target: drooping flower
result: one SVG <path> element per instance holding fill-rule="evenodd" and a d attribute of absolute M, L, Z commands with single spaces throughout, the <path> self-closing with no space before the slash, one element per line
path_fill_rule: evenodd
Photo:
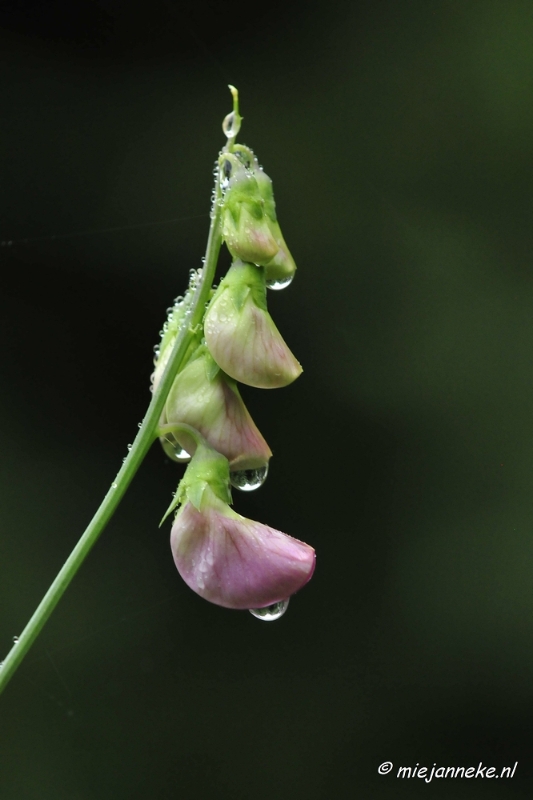
<path fill-rule="evenodd" d="M 234 381 L 222 372 L 213 360 L 205 346 L 201 346 L 191 360 L 176 377 L 169 393 L 161 420 L 161 425 L 184 423 L 193 427 L 207 440 L 212 447 L 227 458 L 232 470 L 250 470 L 266 467 L 272 454 L 270 448 L 251 418 Z M 189 453 L 193 453 L 197 445 L 185 430 L 169 434 L 170 440 L 174 439 Z M 163 438 L 162 443 L 167 453 L 172 457 L 172 448 L 167 447 Z"/>
<path fill-rule="evenodd" d="M 206 488 L 204 492 L 201 511 L 188 501 L 178 513 L 171 531 L 171 547 L 176 567 L 189 587 L 208 601 L 228 608 L 239 609 L 261 608 L 288 598 L 304 586 L 312 576 L 315 566 L 315 552 L 312 547 L 264 524 L 244 518 L 238 514 Z"/>
<path fill-rule="evenodd" d="M 204 323 L 205 339 L 210 352 L 218 365 L 231 377 L 245 384 L 259 388 L 279 388 L 291 383 L 302 373 L 302 368 L 284 341 L 267 310 L 264 270 L 251 264 L 235 260 L 227 274 L 218 287 L 207 311 Z"/>
<path fill-rule="evenodd" d="M 196 449 L 167 514 L 181 504 L 171 531 L 171 548 L 176 566 L 188 586 L 204 598 L 218 605 L 234 609 L 258 609 L 285 600 L 304 586 L 312 576 L 315 566 L 315 552 L 312 547 L 264 524 L 244 518 L 230 509 L 231 498 L 228 461 L 216 452 L 198 434 L 190 430 L 196 441 Z"/>

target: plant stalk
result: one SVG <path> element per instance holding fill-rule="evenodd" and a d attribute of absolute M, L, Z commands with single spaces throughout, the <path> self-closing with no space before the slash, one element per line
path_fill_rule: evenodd
<path fill-rule="evenodd" d="M 0 667 L 0 694 L 23 660 L 70 583 L 114 513 L 152 444 L 157 438 L 158 425 L 165 402 L 188 347 L 193 330 L 201 323 L 214 278 L 222 240 L 221 233 L 220 185 L 218 176 L 215 183 L 215 196 L 203 270 L 187 318 L 178 335 L 168 362 L 129 452 L 122 466 L 96 513 L 43 598 L 36 610 Z"/>

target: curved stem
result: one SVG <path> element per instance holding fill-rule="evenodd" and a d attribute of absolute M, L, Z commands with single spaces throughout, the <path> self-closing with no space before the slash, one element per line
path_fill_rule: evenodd
<path fill-rule="evenodd" d="M 188 434 L 193 440 L 197 446 L 200 444 L 209 447 L 209 445 L 205 438 L 194 428 L 188 424 L 184 423 L 169 423 L 156 429 L 156 436 L 159 438 L 165 438 L 167 434 L 182 433 Z"/>
<path fill-rule="evenodd" d="M 0 694 L 25 656 L 73 578 L 112 516 L 151 446 L 157 437 L 158 424 L 168 394 L 189 345 L 190 339 L 196 326 L 201 323 L 215 273 L 218 256 L 222 241 L 221 232 L 220 186 L 218 177 L 215 186 L 215 196 L 203 270 L 187 317 L 177 337 L 170 357 L 161 379 L 154 393 L 137 435 L 121 468 L 96 513 L 1 666 L 0 673 Z"/>

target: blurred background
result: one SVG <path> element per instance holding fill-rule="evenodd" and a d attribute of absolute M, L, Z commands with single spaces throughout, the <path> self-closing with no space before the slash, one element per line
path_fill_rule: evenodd
<path fill-rule="evenodd" d="M 170 523 L 157 527 L 183 471 L 154 446 L 123 503 L 0 701 L 0 797 L 4 800 L 161 800 L 177 797 L 243 800 L 360 798 L 530 798 L 533 644 L 533 264 L 533 5 L 525 0 L 372 0 L 233 6 L 211 2 L 80 0 L 76 2 L 0 2 L 1 77 L 0 269 L 0 656 L 8 651 L 96 509 L 118 468 L 148 403 L 153 351 L 167 309 L 205 253 L 213 162 L 224 141 L 220 122 L 232 108 L 227 83 L 239 87 L 244 120 L 240 140 L 254 148 L 274 184 L 281 227 L 300 269 L 290 290 L 269 294 L 269 311 L 306 371 L 294 385 L 276 392 L 242 391 L 250 411 L 274 452 L 269 478 L 260 492 L 234 496 L 236 510 L 311 543 L 317 550 L 317 573 L 279 622 L 267 623 L 210 605 L 189 591 L 175 570 L 168 543 Z M 398 766 L 478 766 L 517 766 L 513 780 L 400 780 Z M 389 776 L 377 774 L 384 761 L 395 764 Z"/>

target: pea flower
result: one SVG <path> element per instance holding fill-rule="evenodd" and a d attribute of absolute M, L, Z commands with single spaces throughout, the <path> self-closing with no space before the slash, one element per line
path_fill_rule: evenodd
<path fill-rule="evenodd" d="M 269 220 L 265 215 L 264 204 L 254 173 L 245 167 L 239 158 L 230 153 L 224 153 L 220 160 L 220 167 L 223 178 L 221 184 L 223 192 L 222 234 L 231 253 L 235 257 L 258 264 L 268 261 L 277 253 L 279 247 L 270 229 Z"/>
<path fill-rule="evenodd" d="M 246 169 L 251 170 L 256 181 L 259 194 L 263 202 L 263 209 L 271 233 L 278 247 L 276 253 L 269 259 L 254 262 L 265 267 L 266 284 L 272 288 L 283 288 L 291 282 L 296 270 L 296 265 L 283 236 L 277 218 L 272 183 L 272 179 L 264 172 L 252 150 L 244 145 L 235 145 L 234 150 L 236 156 L 242 162 Z"/>
<path fill-rule="evenodd" d="M 245 384 L 259 388 L 279 388 L 291 383 L 302 373 L 302 368 L 284 341 L 267 310 L 265 277 L 264 270 L 248 263 L 234 261 L 227 274 L 221 282 L 212 299 L 205 316 L 204 329 L 205 340 L 211 354 L 221 369 L 233 378 Z"/>
<path fill-rule="evenodd" d="M 253 421 L 233 380 L 223 373 L 213 360 L 205 346 L 200 346 L 191 360 L 177 375 L 167 398 L 160 424 L 168 427 L 182 422 L 198 430 L 212 447 L 228 459 L 231 470 L 251 470 L 266 466 L 272 454 L 268 445 Z M 189 433 L 184 429 L 170 434 L 188 453 L 192 453 L 196 445 Z M 169 437 L 162 437 L 162 443 L 167 453 L 172 457 L 173 452 L 164 441 Z"/>
<path fill-rule="evenodd" d="M 171 549 L 177 569 L 189 587 L 206 600 L 221 606 L 234 609 L 262 608 L 286 599 L 303 587 L 312 576 L 315 566 L 315 550 L 308 545 L 266 525 L 243 517 L 232 510 L 228 503 L 229 488 L 227 484 L 228 467 L 218 454 L 200 444 L 180 485 L 178 501 L 183 504 L 176 516 L 171 533 Z"/>

